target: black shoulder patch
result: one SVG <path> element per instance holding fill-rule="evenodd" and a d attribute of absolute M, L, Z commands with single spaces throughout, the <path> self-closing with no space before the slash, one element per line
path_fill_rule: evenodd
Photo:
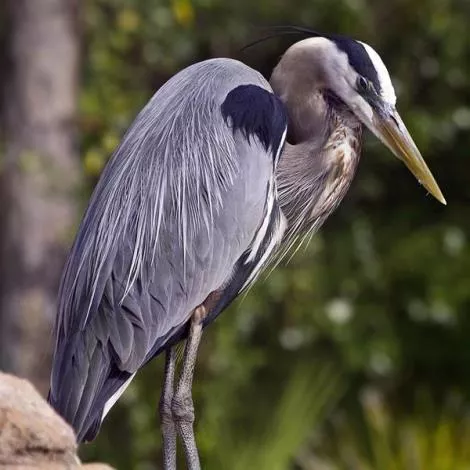
<path fill-rule="evenodd" d="M 351 65 L 358 73 L 372 82 L 375 88 L 378 93 L 382 92 L 378 74 L 364 46 L 359 42 L 353 39 L 341 36 L 331 35 L 327 37 L 332 40 L 338 47 L 340 49 L 347 54 Z"/>
<path fill-rule="evenodd" d="M 271 150 L 274 158 L 281 143 L 282 136 L 287 126 L 287 113 L 281 100 L 274 94 L 256 85 L 240 85 L 229 92 L 221 106 L 221 111 L 224 119 L 234 132 L 238 130 L 249 140 L 252 136 L 256 136 L 260 141 L 267 151 Z"/>

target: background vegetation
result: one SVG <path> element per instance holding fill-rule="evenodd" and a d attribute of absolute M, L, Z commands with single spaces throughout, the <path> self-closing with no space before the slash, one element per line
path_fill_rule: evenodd
<path fill-rule="evenodd" d="M 282 51 L 282 44 L 273 40 L 242 54 L 239 48 L 259 36 L 258 27 L 275 24 L 298 24 L 324 31 L 344 33 L 372 44 L 381 54 L 393 77 L 401 113 L 447 198 L 448 207 L 442 207 L 424 193 L 400 162 L 368 135 L 358 175 L 345 201 L 307 248 L 284 267 L 279 268 L 221 316 L 205 335 L 196 375 L 197 433 L 204 469 L 311 470 L 470 470 L 470 425 L 469 418 L 470 378 L 470 211 L 469 157 L 470 137 L 470 3 L 465 0 L 236 0 L 85 0 L 77 11 L 77 41 L 81 46 L 80 84 L 77 113 L 81 189 L 74 196 L 82 208 L 76 211 L 77 220 L 106 161 L 136 113 L 162 83 L 183 66 L 213 56 L 238 57 L 265 71 Z M 156 360 L 143 371 L 107 419 L 96 442 L 83 448 L 83 458 L 105 460 L 120 469 L 150 470 L 160 468 L 160 438 L 156 410 L 161 384 L 162 360 Z M 10 47 L 9 12 L 3 13 L 5 51 Z M 8 275 L 11 265 L 3 263 L 2 278 Z M 7 150 L 10 137 L 7 125 L 4 135 Z M 15 370 L 6 359 L 1 367 Z M 72 229 L 64 245 L 72 241 Z"/>

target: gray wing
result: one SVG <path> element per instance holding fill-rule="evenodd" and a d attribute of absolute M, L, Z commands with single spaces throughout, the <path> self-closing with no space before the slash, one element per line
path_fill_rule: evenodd
<path fill-rule="evenodd" d="M 159 90 L 138 116 L 105 169 L 92 197 L 65 269 L 59 296 L 59 311 L 56 323 L 56 342 L 49 400 L 64 418 L 72 424 L 80 440 L 90 440 L 95 436 L 104 415 L 139 368 L 161 350 L 181 338 L 192 311 L 212 293 L 218 291 L 222 295 L 213 316 L 219 313 L 256 275 L 282 236 L 282 217 L 276 201 L 274 170 L 285 137 L 287 121 L 283 107 L 261 75 L 239 62 L 226 59 L 216 59 L 191 66 L 176 75 Z"/>

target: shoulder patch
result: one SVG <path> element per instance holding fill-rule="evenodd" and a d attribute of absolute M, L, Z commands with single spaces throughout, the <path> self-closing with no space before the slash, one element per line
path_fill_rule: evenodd
<path fill-rule="evenodd" d="M 258 138 L 267 151 L 271 151 L 274 159 L 279 154 L 279 148 L 282 144 L 287 125 L 287 113 L 281 100 L 275 95 L 267 90 L 255 85 L 240 85 L 229 92 L 221 106 L 221 111 L 224 119 L 234 132 L 239 130 L 249 141 L 254 135 Z"/>

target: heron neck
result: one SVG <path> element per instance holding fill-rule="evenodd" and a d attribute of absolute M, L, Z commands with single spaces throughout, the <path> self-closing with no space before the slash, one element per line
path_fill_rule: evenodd
<path fill-rule="evenodd" d="M 322 93 L 318 91 L 315 93 L 311 93 L 302 99 L 299 94 L 294 96 L 286 96 L 284 100 L 288 113 L 289 118 L 288 141 L 292 144 L 298 144 L 309 141 L 313 141 L 318 142 L 326 139 L 330 130 L 331 113 L 327 105 L 327 103 Z"/>
<path fill-rule="evenodd" d="M 295 238 L 318 228 L 343 198 L 352 181 L 359 161 L 362 126 L 356 117 L 341 104 L 334 102 L 319 92 L 304 102 L 284 101 L 289 112 L 289 136 L 278 165 L 276 173 L 280 205 L 288 221 L 287 238 Z"/>

